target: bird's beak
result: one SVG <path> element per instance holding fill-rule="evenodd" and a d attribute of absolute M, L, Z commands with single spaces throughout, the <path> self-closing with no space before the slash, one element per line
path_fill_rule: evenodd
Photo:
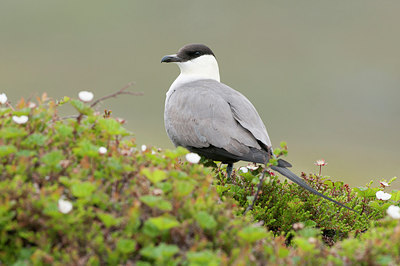
<path fill-rule="evenodd" d="M 181 62 L 181 58 L 179 57 L 175 54 L 173 55 L 168 55 L 164 56 L 161 60 L 161 64 L 163 62 L 167 63 L 172 62 Z"/>

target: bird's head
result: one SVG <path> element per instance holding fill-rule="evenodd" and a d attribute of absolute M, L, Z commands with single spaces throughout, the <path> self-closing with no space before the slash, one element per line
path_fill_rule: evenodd
<path fill-rule="evenodd" d="M 191 77 L 197 79 L 213 79 L 218 81 L 220 80 L 218 64 L 216 60 L 215 56 L 211 49 L 205 45 L 201 44 L 188 44 L 179 49 L 178 53 L 176 54 L 164 56 L 161 61 L 163 63 L 176 63 L 179 67 L 181 71 L 181 75 L 187 77 Z"/>

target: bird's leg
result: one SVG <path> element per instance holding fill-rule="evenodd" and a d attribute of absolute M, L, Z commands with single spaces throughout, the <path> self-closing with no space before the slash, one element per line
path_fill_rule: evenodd
<path fill-rule="evenodd" d="M 227 166 L 226 170 L 227 174 L 228 180 L 230 180 L 233 169 L 233 164 L 231 163 L 230 162 Z"/>

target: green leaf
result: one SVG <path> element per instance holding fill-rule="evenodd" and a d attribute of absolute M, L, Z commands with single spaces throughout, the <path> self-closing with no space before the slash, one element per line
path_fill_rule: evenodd
<path fill-rule="evenodd" d="M 391 178 L 388 182 L 388 184 L 390 184 L 398 178 L 396 177 Z"/>
<path fill-rule="evenodd" d="M 124 135 L 122 136 L 130 135 L 130 134 L 120 123 L 113 119 L 109 118 L 107 119 L 103 118 L 98 121 L 99 128 L 111 135 Z"/>
<path fill-rule="evenodd" d="M 44 146 L 45 143 L 47 139 L 47 136 L 42 134 L 36 133 L 34 133 L 26 138 L 21 144 L 28 147 L 37 146 Z"/>
<path fill-rule="evenodd" d="M 4 157 L 17 152 L 17 148 L 15 146 L 11 145 L 3 145 L 5 146 L 0 146 L 0 157 Z"/>
<path fill-rule="evenodd" d="M 108 228 L 112 226 L 115 226 L 119 224 L 119 219 L 116 218 L 110 214 L 106 213 L 101 213 L 101 212 L 97 214 L 97 215 L 104 225 Z"/>
<path fill-rule="evenodd" d="M 296 238 L 293 240 L 295 244 L 296 245 L 302 250 L 307 252 L 311 252 L 315 250 L 315 248 L 314 244 L 308 242 L 308 240 L 304 238 Z"/>
<path fill-rule="evenodd" d="M 171 191 L 173 187 L 172 183 L 168 182 L 160 182 L 156 184 L 156 187 L 161 189 L 164 193 L 167 193 Z"/>
<path fill-rule="evenodd" d="M 283 247 L 279 247 L 278 254 L 279 258 L 286 258 L 289 254 L 290 253 L 288 249 Z"/>
<path fill-rule="evenodd" d="M 256 241 L 260 240 L 264 238 L 268 235 L 264 228 L 263 227 L 259 227 L 249 226 L 244 228 L 238 232 L 238 236 L 244 240 L 249 243 L 252 243 Z"/>
<path fill-rule="evenodd" d="M 62 105 L 70 101 L 70 98 L 68 96 L 64 96 L 60 101 L 57 101 L 57 104 L 61 106 Z"/>
<path fill-rule="evenodd" d="M 375 201 L 371 201 L 367 204 L 371 207 L 375 209 L 380 211 L 384 211 L 388 209 L 387 208 L 391 205 L 393 204 L 391 202 L 387 202 L 383 203 L 381 201 L 377 200 Z"/>
<path fill-rule="evenodd" d="M 131 239 L 119 239 L 116 244 L 117 250 L 124 254 L 128 254 L 134 252 L 136 248 L 136 241 L 135 241 Z"/>
<path fill-rule="evenodd" d="M 27 135 L 29 133 L 27 132 L 26 132 L 24 128 L 18 127 L 5 127 L 0 130 L 0 136 L 5 139 L 12 139 L 22 137 Z"/>
<path fill-rule="evenodd" d="M 334 184 L 335 188 L 342 188 L 344 184 L 344 182 L 342 181 L 335 181 Z"/>
<path fill-rule="evenodd" d="M 141 170 L 141 174 L 145 175 L 151 182 L 155 184 L 161 181 L 162 181 L 167 178 L 167 174 L 164 171 L 157 169 L 151 172 L 148 168 L 144 168 Z"/>
<path fill-rule="evenodd" d="M 220 265 L 221 261 L 220 257 L 213 252 L 209 250 L 206 250 L 202 251 L 194 252 L 190 251 L 186 253 L 187 258 L 190 263 L 190 265 L 202 265 L 215 266 Z"/>
<path fill-rule="evenodd" d="M 176 190 L 178 194 L 178 196 L 185 196 L 189 194 L 193 191 L 194 187 L 195 187 L 193 183 L 188 181 L 180 181 L 176 182 Z"/>
<path fill-rule="evenodd" d="M 151 266 L 154 264 L 149 263 L 151 262 L 143 261 L 136 261 L 136 266 Z"/>
<path fill-rule="evenodd" d="M 252 181 L 255 177 L 251 172 L 250 170 L 249 172 L 245 173 L 241 172 L 240 175 L 247 181 Z"/>
<path fill-rule="evenodd" d="M 318 224 L 314 221 L 312 220 L 308 220 L 304 222 L 304 226 L 307 227 L 316 227 L 317 225 Z"/>
<path fill-rule="evenodd" d="M 393 190 L 391 194 L 392 195 L 391 200 L 395 201 L 399 201 L 400 199 L 400 191 L 394 190 Z"/>
<path fill-rule="evenodd" d="M 142 229 L 141 230 L 144 234 L 144 235 L 148 236 L 152 238 L 154 238 L 158 236 L 162 233 L 155 225 L 149 222 L 145 222 Z"/>
<path fill-rule="evenodd" d="M 329 187 L 327 188 L 331 188 L 331 190 L 334 186 L 334 183 L 330 180 L 325 180 L 324 183 L 325 184 Z"/>
<path fill-rule="evenodd" d="M 31 247 L 33 248 L 23 248 L 19 251 L 18 258 L 19 259 L 18 262 L 14 263 L 13 266 L 19 266 L 17 265 L 16 265 L 19 261 L 21 266 L 23 265 L 24 266 L 29 265 L 27 261 L 29 261 L 30 257 L 31 257 L 35 250 L 35 248 Z"/>
<path fill-rule="evenodd" d="M 91 109 L 89 105 L 86 104 L 81 101 L 76 99 L 71 99 L 73 100 L 70 100 L 71 105 L 80 113 L 84 115 L 89 115 L 93 113 L 93 109 Z"/>
<path fill-rule="evenodd" d="M 36 150 L 20 150 L 16 152 L 16 156 L 19 157 L 32 157 L 37 155 L 37 154 Z"/>
<path fill-rule="evenodd" d="M 217 189 L 218 194 L 223 195 L 221 194 L 227 191 L 229 191 L 229 187 L 225 186 L 217 185 L 215 185 L 216 191 Z"/>
<path fill-rule="evenodd" d="M 376 259 L 377 264 L 380 265 L 393 265 L 395 264 L 391 256 L 389 255 L 378 255 L 378 257 Z"/>
<path fill-rule="evenodd" d="M 167 158 L 174 159 L 182 156 L 188 153 L 188 150 L 180 146 L 173 150 L 167 150 L 165 151 L 165 155 Z"/>
<path fill-rule="evenodd" d="M 204 211 L 201 211 L 195 214 L 195 218 L 198 224 L 204 229 L 212 229 L 216 227 L 217 225 L 217 223 L 213 216 Z"/>
<path fill-rule="evenodd" d="M 70 126 L 66 125 L 62 123 L 57 123 L 55 127 L 56 130 L 58 134 L 65 138 L 70 137 L 72 137 L 73 133 L 73 128 Z"/>
<path fill-rule="evenodd" d="M 53 201 L 46 204 L 44 210 L 43 208 L 43 213 L 50 216 L 57 217 L 61 217 L 63 214 L 59 211 L 57 202 L 53 202 Z"/>
<path fill-rule="evenodd" d="M 96 189 L 96 186 L 93 184 L 89 182 L 82 182 L 80 183 L 76 183 L 71 186 L 71 190 L 72 194 L 76 197 L 87 197 L 91 195 Z"/>
<path fill-rule="evenodd" d="M 148 246 L 142 249 L 141 249 L 140 253 L 142 256 L 156 260 L 164 260 L 170 258 L 179 252 L 179 248 L 175 245 L 170 245 L 163 243 L 155 247 L 153 246 Z"/>
<path fill-rule="evenodd" d="M 60 176 L 59 178 L 59 182 L 64 185 L 68 187 L 70 186 L 72 181 L 69 177 L 65 176 Z"/>
<path fill-rule="evenodd" d="M 321 234 L 321 230 L 316 228 L 308 227 L 306 227 L 297 232 L 299 235 L 306 238 L 315 237 L 320 234 Z"/>
<path fill-rule="evenodd" d="M 120 160 L 120 158 L 113 157 L 109 157 L 107 161 L 107 167 L 112 171 L 115 173 L 118 173 L 123 171 L 123 167 L 122 164 Z"/>
<path fill-rule="evenodd" d="M 357 188 L 353 188 L 354 191 L 357 192 L 357 196 L 362 198 L 367 197 L 376 197 L 376 192 L 380 190 L 379 188 L 373 188 L 363 187 L 359 187 Z"/>
<path fill-rule="evenodd" d="M 156 207 L 161 210 L 166 211 L 171 211 L 172 209 L 172 204 L 169 202 L 158 196 L 146 195 L 141 197 L 140 196 L 140 200 L 150 207 Z"/>
<path fill-rule="evenodd" d="M 170 217 L 158 216 L 160 217 L 151 218 L 147 220 L 147 222 L 153 225 L 158 229 L 162 231 L 164 230 L 168 230 L 172 228 L 180 225 L 180 224 L 174 217 Z"/>
<path fill-rule="evenodd" d="M 285 141 L 281 141 L 280 143 L 280 147 L 283 149 L 286 149 L 287 147 L 287 143 Z"/>
<path fill-rule="evenodd" d="M 276 156 L 280 155 L 282 151 L 280 148 L 275 148 L 273 152 Z"/>
<path fill-rule="evenodd" d="M 100 147 L 93 145 L 91 141 L 86 139 L 84 139 L 79 142 L 77 147 L 73 148 L 73 151 L 75 155 L 82 156 L 95 157 L 99 156 L 98 149 Z"/>
<path fill-rule="evenodd" d="M 52 167 L 54 167 L 59 164 L 59 163 L 64 157 L 61 151 L 57 150 L 55 150 L 48 153 L 43 156 L 42 155 L 41 161 L 46 165 Z"/>
<path fill-rule="evenodd" d="M 25 107 L 25 108 L 17 110 L 15 110 L 13 111 L 13 115 L 18 116 L 23 116 L 21 115 L 29 116 L 29 114 L 31 110 L 30 108 Z"/>

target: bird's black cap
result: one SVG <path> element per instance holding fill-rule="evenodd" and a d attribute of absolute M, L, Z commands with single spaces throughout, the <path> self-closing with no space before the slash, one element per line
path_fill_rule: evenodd
<path fill-rule="evenodd" d="M 203 44 L 189 44 L 184 46 L 180 49 L 176 55 L 168 55 L 163 57 L 161 61 L 162 62 L 185 62 L 194 59 L 203 55 L 211 55 L 215 57 L 215 56 L 211 49 L 205 45 Z"/>

